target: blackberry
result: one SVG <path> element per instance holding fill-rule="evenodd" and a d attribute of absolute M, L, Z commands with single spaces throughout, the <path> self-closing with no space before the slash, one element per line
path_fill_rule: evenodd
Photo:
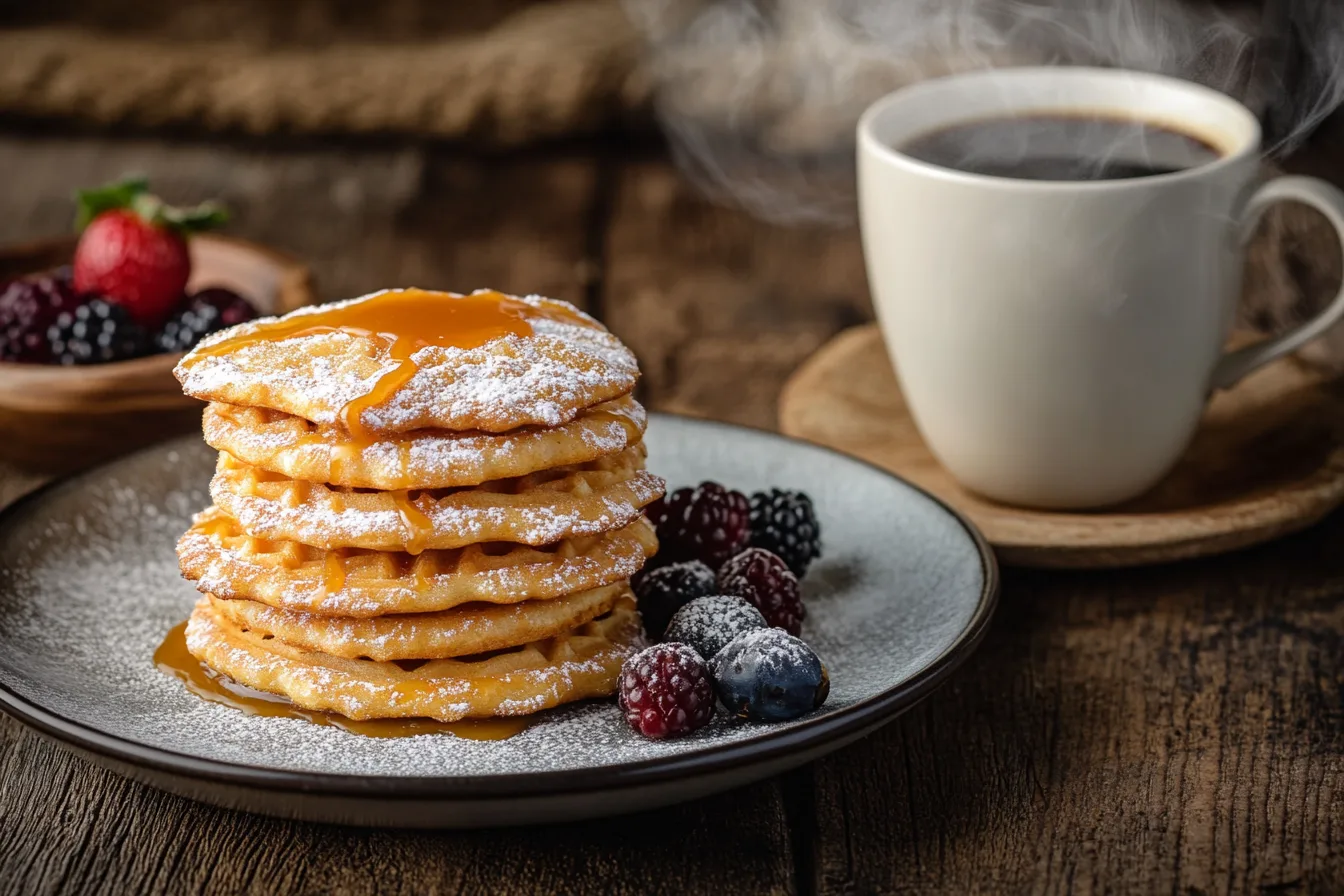
<path fill-rule="evenodd" d="M 742 597 L 758 609 L 771 626 L 783 629 L 793 635 L 799 635 L 806 613 L 797 578 L 780 557 L 764 549 L 752 547 L 743 551 L 724 564 L 718 575 L 718 587 L 721 592 Z"/>
<path fill-rule="evenodd" d="M 700 561 L 690 561 L 665 566 L 649 571 L 638 578 L 633 585 L 646 632 L 653 638 L 661 638 L 668 621 L 683 606 L 694 599 L 714 593 L 716 589 L 715 573 Z"/>
<path fill-rule="evenodd" d="M 728 710 L 739 717 L 762 722 L 782 721 L 795 718 L 822 705 L 829 694 L 829 676 L 818 655 L 803 641 L 778 629 L 768 628 L 746 632 L 726 645 L 710 664 L 718 696 Z"/>
<path fill-rule="evenodd" d="M 707 724 L 715 711 L 714 688 L 705 662 L 696 651 L 684 644 L 667 643 L 649 647 L 626 660 L 621 671 L 618 688 L 619 704 L 632 728 L 649 738 L 660 739 L 687 734 Z"/>
<path fill-rule="evenodd" d="M 125 308 L 100 299 L 93 299 L 69 311 L 62 311 L 49 327 L 46 334 L 53 360 L 63 365 L 77 365 L 125 360 L 148 354 L 152 345 L 146 330 L 135 322 Z"/>
<path fill-rule="evenodd" d="M 62 312 L 72 310 L 81 303 L 70 282 L 68 269 L 58 269 L 49 273 L 17 280 L 7 284 L 0 296 L 0 360 L 30 363 L 49 363 L 52 359 L 51 348 L 47 338 L 47 330 Z"/>
<path fill-rule="evenodd" d="M 244 299 L 232 291 L 222 288 L 208 288 L 189 297 L 185 305 L 173 314 L 155 337 L 155 344 L 159 351 L 170 353 L 184 352 L 195 346 L 202 338 L 213 333 L 252 319 L 257 316 L 255 309 Z"/>
<path fill-rule="evenodd" d="M 224 327 L 231 327 L 252 320 L 258 316 L 257 310 L 249 301 L 230 289 L 219 287 L 211 287 L 200 290 L 189 297 L 189 304 L 202 307 L 207 305 L 216 309 Z"/>
<path fill-rule="evenodd" d="M 750 545 L 771 551 L 783 559 L 797 577 L 804 576 L 811 562 L 820 557 L 820 526 L 810 497 L 803 492 L 777 489 L 754 493 L 750 499 Z"/>
<path fill-rule="evenodd" d="M 646 513 L 656 526 L 660 545 L 660 555 L 672 560 L 699 560 L 714 569 L 746 546 L 750 534 L 749 527 L 750 504 L 746 496 L 714 482 L 705 482 L 694 488 L 681 488 L 652 505 Z"/>
<path fill-rule="evenodd" d="M 706 660 L 712 659 L 723 647 L 744 632 L 768 627 L 766 620 L 756 608 L 742 598 L 728 595 L 712 595 L 695 599 L 676 612 L 667 626 L 665 636 L 668 641 L 685 643 L 691 646 Z"/>

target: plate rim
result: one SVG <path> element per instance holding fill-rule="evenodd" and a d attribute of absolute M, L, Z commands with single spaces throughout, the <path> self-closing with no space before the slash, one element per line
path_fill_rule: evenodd
<path fill-rule="evenodd" d="M 912 678 L 841 709 L 788 727 L 684 754 L 639 760 L 618 765 L 492 775 L 422 776 L 366 775 L 288 770 L 206 758 L 139 743 L 67 718 L 19 695 L 0 679 L 0 710 L 58 742 L 85 752 L 160 773 L 240 787 L 335 797 L 362 797 L 401 802 L 450 802 L 456 799 L 539 797 L 606 792 L 660 784 L 676 779 L 724 773 L 808 750 L 857 732 L 882 726 L 927 696 L 970 656 L 983 640 L 998 603 L 1001 579 L 997 558 L 985 537 L 963 513 L 911 481 L 868 461 L 813 441 L 757 427 L 665 412 L 650 412 L 650 418 L 666 418 L 712 429 L 738 430 L 794 443 L 853 462 L 899 482 L 942 510 L 958 523 L 977 550 L 983 584 L 973 613 L 954 640 Z M 45 484 L 0 510 L 0 532 L 61 485 L 135 456 L 163 450 L 169 440 Z"/>

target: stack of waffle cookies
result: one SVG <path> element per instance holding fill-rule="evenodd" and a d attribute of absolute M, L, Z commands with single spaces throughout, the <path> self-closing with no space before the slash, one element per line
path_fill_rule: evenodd
<path fill-rule="evenodd" d="M 206 401 L 204 439 L 221 454 L 209 491 L 214 504 L 197 516 L 177 547 L 183 573 L 203 593 L 187 625 L 187 647 L 202 663 L 244 685 L 286 697 L 298 706 L 358 719 L 427 717 L 443 721 L 527 714 L 570 701 L 613 694 L 621 664 L 643 641 L 628 581 L 657 549 L 656 538 L 641 509 L 662 495 L 664 483 L 645 470 L 645 413 L 630 395 L 639 372 L 630 351 L 596 322 L 567 305 L 542 299 L 397 290 L 236 327 L 202 343 L 176 369 L 185 391 Z"/>

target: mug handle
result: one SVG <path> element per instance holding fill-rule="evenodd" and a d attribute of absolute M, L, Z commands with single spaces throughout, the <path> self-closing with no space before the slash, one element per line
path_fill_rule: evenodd
<path fill-rule="evenodd" d="M 1224 354 L 1214 370 L 1211 381 L 1212 389 L 1227 389 L 1256 369 L 1300 347 L 1321 334 L 1344 317 L 1344 284 L 1329 304 L 1313 317 L 1293 327 L 1282 334 Z M 1333 227 L 1344 249 L 1344 192 L 1324 181 L 1310 177 L 1289 176 L 1275 179 L 1261 186 L 1251 197 L 1243 214 L 1242 245 L 1249 240 L 1256 226 L 1270 206 L 1283 201 L 1299 201 L 1321 212 Z"/>

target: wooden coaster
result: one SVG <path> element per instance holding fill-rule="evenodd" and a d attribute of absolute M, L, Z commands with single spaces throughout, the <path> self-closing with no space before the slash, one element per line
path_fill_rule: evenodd
<path fill-rule="evenodd" d="M 1086 568 L 1130 566 L 1215 554 L 1271 540 L 1313 524 L 1344 501 L 1344 389 L 1293 359 L 1271 364 L 1213 400 L 1190 448 L 1172 473 L 1147 495 L 1104 511 L 1071 513 L 1028 510 L 1001 505 L 966 491 L 936 461 L 923 442 L 908 411 L 876 325 L 869 324 L 841 333 L 801 366 L 787 382 L 780 397 L 780 427 L 786 433 L 844 451 L 891 470 L 947 501 L 978 525 L 1006 563 L 1037 567 Z"/>

